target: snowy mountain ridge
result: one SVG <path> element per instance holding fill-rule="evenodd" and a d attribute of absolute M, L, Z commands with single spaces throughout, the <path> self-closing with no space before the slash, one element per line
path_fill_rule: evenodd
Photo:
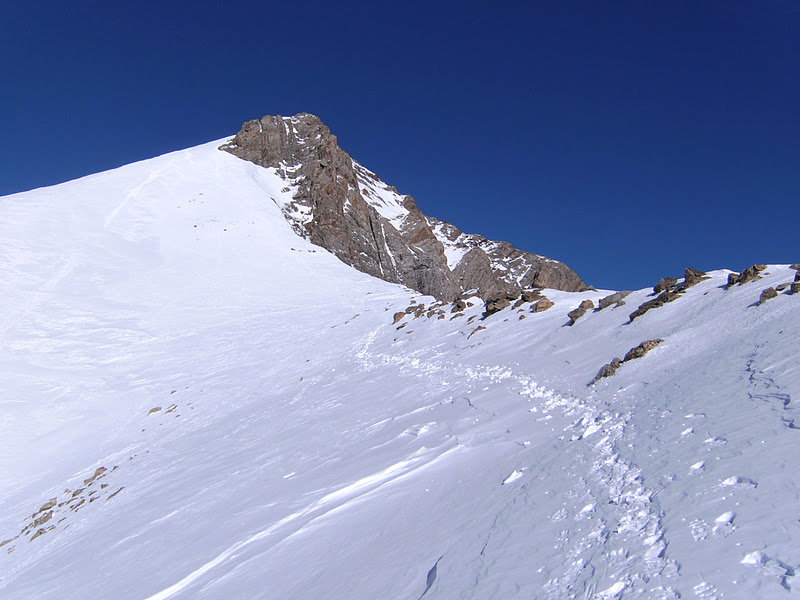
<path fill-rule="evenodd" d="M 798 594 L 800 480 L 793 459 L 798 437 L 800 315 L 796 268 L 768 264 L 729 286 L 730 271 L 720 270 L 638 291 L 609 300 L 613 290 L 569 292 L 543 288 L 497 304 L 474 295 L 451 303 L 358 272 L 294 232 L 282 212 L 296 197 L 285 175 L 217 150 L 222 140 L 56 186 L 0 198 L 0 222 L 5 233 L 0 254 L 0 363 L 3 368 L 0 431 L 6 450 L 0 459 L 0 597 L 14 599 L 441 598 L 783 598 Z M 361 183 L 390 210 L 403 217 L 390 190 Z M 613 375 L 591 382 L 615 357 L 621 360 Z M 645 355 L 630 351 L 658 339 Z M 630 319 L 646 303 L 651 309 Z"/>

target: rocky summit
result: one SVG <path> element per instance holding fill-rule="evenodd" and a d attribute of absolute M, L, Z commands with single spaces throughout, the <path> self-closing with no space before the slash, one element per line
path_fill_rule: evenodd
<path fill-rule="evenodd" d="M 422 214 L 411 195 L 402 195 L 352 158 L 338 145 L 336 136 L 314 115 L 303 113 L 291 117 L 269 116 L 246 122 L 232 140 L 220 148 L 256 165 L 275 170 L 285 181 L 293 197 L 289 203 L 273 198 L 297 233 L 331 252 L 345 263 L 361 271 L 389 282 L 402 284 L 416 291 L 450 301 L 468 292 L 486 299 L 508 296 L 517 297 L 524 288 L 542 287 L 570 291 L 581 291 L 589 289 L 579 276 L 562 262 L 520 250 L 509 243 L 492 241 L 478 235 L 464 233 L 452 224 Z"/>

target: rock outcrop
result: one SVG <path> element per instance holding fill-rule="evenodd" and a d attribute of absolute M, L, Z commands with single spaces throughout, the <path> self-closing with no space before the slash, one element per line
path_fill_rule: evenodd
<path fill-rule="evenodd" d="M 757 280 L 761 278 L 760 272 L 764 271 L 766 269 L 766 265 L 760 264 L 755 264 L 741 272 L 740 274 L 734 273 L 729 274 L 727 285 L 728 288 L 737 284 L 742 285 L 751 281 Z"/>
<path fill-rule="evenodd" d="M 273 198 L 297 233 L 331 252 L 344 262 L 371 275 L 450 302 L 471 291 L 485 300 L 506 294 L 518 297 L 522 288 L 545 287 L 580 292 L 588 288 L 578 275 L 561 262 L 519 250 L 507 242 L 494 242 L 477 235 L 465 234 L 449 223 L 424 215 L 411 196 L 401 196 L 395 188 L 386 185 L 373 173 L 356 162 L 338 145 L 337 139 L 317 116 L 303 113 L 291 117 L 269 116 L 246 122 L 233 139 L 221 146 L 222 150 L 266 168 L 272 168 L 286 181 L 293 198 L 288 202 Z"/>
<path fill-rule="evenodd" d="M 579 306 L 575 309 L 569 312 L 567 316 L 568 316 L 570 320 L 568 324 L 570 326 L 574 325 L 580 317 L 581 317 L 589 310 L 594 308 L 594 304 L 592 300 L 587 299 L 581 302 Z"/>
<path fill-rule="evenodd" d="M 774 287 L 768 287 L 762 291 L 759 299 L 758 304 L 760 305 L 773 298 L 777 297 L 778 293 Z"/>
<path fill-rule="evenodd" d="M 624 298 L 633 292 L 625 290 L 626 291 L 622 291 L 616 292 L 599 300 L 597 310 L 602 310 L 612 305 L 616 307 L 624 306 L 626 304 Z"/>
<path fill-rule="evenodd" d="M 652 339 L 645 341 L 628 351 L 622 360 L 617 357 L 613 358 L 611 362 L 603 365 L 591 382 L 587 385 L 592 385 L 601 379 L 613 376 L 619 368 L 626 362 L 638 359 L 644 356 L 651 350 L 663 342 L 663 339 Z"/>

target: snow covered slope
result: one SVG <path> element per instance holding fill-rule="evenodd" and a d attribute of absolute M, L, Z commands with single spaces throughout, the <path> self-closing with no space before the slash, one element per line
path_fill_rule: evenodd
<path fill-rule="evenodd" d="M 218 141 L 50 188 L 0 199 L 0 357 L 3 392 L 0 399 L 0 542 L 0 598 L 18 599 L 422 598 L 780 598 L 798 594 L 800 477 L 793 457 L 800 435 L 797 400 L 800 396 L 800 295 L 783 292 L 759 306 L 761 290 L 794 280 L 795 270 L 773 264 L 755 281 L 725 289 L 727 271 L 715 272 L 670 303 L 628 322 L 631 311 L 650 298 L 650 289 L 631 293 L 621 306 L 589 311 L 569 327 L 567 313 L 589 298 L 596 304 L 608 291 L 574 293 L 543 290 L 555 306 L 538 313 L 526 301 L 483 318 L 484 304 L 473 300 L 463 312 L 356 271 L 295 234 L 280 213 L 288 192 L 275 173 L 217 150 Z M 600 367 L 650 338 L 665 340 L 643 357 L 624 362 L 615 375 L 589 385 Z"/>

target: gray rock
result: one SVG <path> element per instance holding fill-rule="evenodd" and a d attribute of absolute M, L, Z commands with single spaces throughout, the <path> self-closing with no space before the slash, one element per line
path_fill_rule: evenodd
<path fill-rule="evenodd" d="M 620 291 L 612 294 L 603 298 L 598 301 L 598 310 L 602 310 L 612 305 L 612 303 L 616 307 L 625 305 L 624 298 L 628 296 L 632 291 Z"/>
<path fill-rule="evenodd" d="M 285 215 L 298 234 L 327 249 L 348 265 L 369 274 L 448 301 L 456 299 L 466 290 L 474 289 L 484 301 L 503 293 L 519 293 L 521 288 L 534 286 L 576 291 L 586 290 L 586 284 L 563 263 L 519 250 L 506 242 L 492 242 L 481 236 L 464 234 L 452 225 L 426 216 L 419 210 L 412 196 L 404 196 L 403 205 L 410 213 L 397 227 L 377 211 L 362 194 L 359 182 L 379 182 L 376 176 L 353 161 L 318 117 L 305 113 L 292 117 L 270 116 L 247 122 L 231 141 L 221 146 L 222 150 L 261 166 L 274 168 L 298 189 Z M 443 244 L 433 230 L 446 234 L 448 240 L 467 251 L 452 272 L 448 266 Z M 300 220 L 291 216 L 301 210 L 311 218 Z"/>

